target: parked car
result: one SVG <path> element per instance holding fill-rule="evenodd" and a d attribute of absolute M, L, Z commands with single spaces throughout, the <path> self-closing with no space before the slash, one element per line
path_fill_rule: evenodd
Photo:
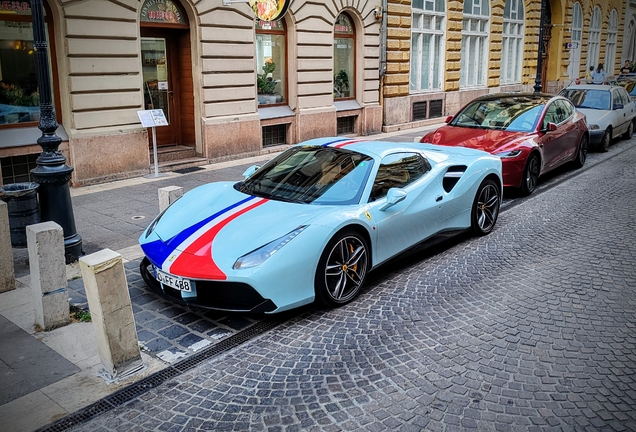
<path fill-rule="evenodd" d="M 608 151 L 613 139 L 619 136 L 630 140 L 634 131 L 634 121 L 636 117 L 636 105 L 624 87 L 616 85 L 572 85 L 563 89 L 559 94 L 569 99 L 575 105 L 576 109 L 586 115 L 590 136 L 590 144 L 597 147 L 602 151 Z"/>
<path fill-rule="evenodd" d="M 503 178 L 504 186 L 518 188 L 523 195 L 530 195 L 535 189 L 540 176 L 568 162 L 573 162 L 576 167 L 583 167 L 587 156 L 589 135 L 584 115 L 576 111 L 571 102 L 563 97 L 544 94 L 522 93 L 506 93 L 489 95 L 476 98 L 465 106 L 456 114 L 447 118 L 446 125 L 425 135 L 420 142 L 452 146 L 468 147 L 486 151 L 501 158 L 503 165 Z"/>
<path fill-rule="evenodd" d="M 389 259 L 442 232 L 470 230 L 477 235 L 485 235 L 491 232 L 497 220 L 502 196 L 501 159 L 477 150 L 405 143 L 378 142 L 343 138 L 320 138 L 293 146 L 261 167 L 254 166 L 247 170 L 243 181 L 210 183 L 191 190 L 155 218 L 139 239 L 145 257 L 140 267 L 143 278 L 157 292 L 179 303 L 221 310 L 266 313 L 279 312 L 317 301 L 333 308 L 347 303 L 357 296 L 369 271 Z"/>

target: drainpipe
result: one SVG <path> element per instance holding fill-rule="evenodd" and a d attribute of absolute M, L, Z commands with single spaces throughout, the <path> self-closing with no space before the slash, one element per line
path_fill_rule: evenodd
<path fill-rule="evenodd" d="M 386 58 L 387 58 L 386 48 L 387 42 L 388 7 L 388 0 L 382 0 L 381 12 L 381 16 L 380 43 L 380 67 L 379 71 L 380 79 L 380 84 L 379 103 L 383 108 L 383 94 L 385 74 L 386 74 L 387 62 Z"/>
<path fill-rule="evenodd" d="M 545 3 L 546 0 L 541 0 L 540 20 L 539 37 L 539 41 L 537 63 L 537 69 L 534 88 L 534 93 L 538 93 L 542 91 L 542 78 L 541 80 L 543 58 L 544 42 L 544 32 L 543 27 L 545 19 L 546 8 Z"/>

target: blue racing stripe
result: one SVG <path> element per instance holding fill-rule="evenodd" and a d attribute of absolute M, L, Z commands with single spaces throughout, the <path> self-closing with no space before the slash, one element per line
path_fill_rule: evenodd
<path fill-rule="evenodd" d="M 197 223 L 185 229 L 172 238 L 167 240 L 162 241 L 160 240 L 142 245 L 142 248 L 145 254 L 150 260 L 152 262 L 160 266 L 178 246 L 182 243 L 194 233 L 212 220 L 251 200 L 257 198 L 253 196 L 249 196 L 249 197 L 225 208 Z"/>
<path fill-rule="evenodd" d="M 339 142 L 351 140 L 351 138 L 338 138 L 338 139 L 331 141 L 321 145 L 322 147 L 326 147 L 332 144 L 338 143 Z"/>

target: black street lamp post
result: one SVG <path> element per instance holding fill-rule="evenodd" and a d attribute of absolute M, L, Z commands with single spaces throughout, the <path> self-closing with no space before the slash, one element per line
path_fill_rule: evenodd
<path fill-rule="evenodd" d="M 534 88 L 534 93 L 540 93 L 542 90 L 542 65 L 543 61 L 544 39 L 544 27 L 543 29 L 544 23 L 546 10 L 545 2 L 548 0 L 541 0 L 540 22 L 539 33 L 538 55 L 537 62 L 537 69 Z"/>
<path fill-rule="evenodd" d="M 43 5 L 42 0 L 31 0 L 37 79 L 40 98 L 40 119 L 38 127 L 42 132 L 42 136 L 36 141 L 42 148 L 42 152 L 36 161 L 37 166 L 31 171 L 36 182 L 40 184 L 38 191 L 42 221 L 54 221 L 62 227 L 64 237 L 65 259 L 67 264 L 78 260 L 82 252 L 82 238 L 77 235 L 70 193 L 69 182 L 73 168 L 66 165 L 66 159 L 58 148 L 62 141 L 55 133 L 58 127 L 53 106 L 48 56 L 48 48 L 46 36 Z"/>

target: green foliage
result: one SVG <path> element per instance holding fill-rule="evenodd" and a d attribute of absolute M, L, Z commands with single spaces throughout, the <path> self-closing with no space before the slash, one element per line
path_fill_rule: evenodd
<path fill-rule="evenodd" d="M 80 307 L 73 305 L 70 306 L 70 310 L 71 320 L 74 322 L 91 322 L 91 316 L 89 311 L 80 308 Z"/>
<path fill-rule="evenodd" d="M 336 95 L 341 97 L 344 96 L 344 93 L 349 91 L 349 80 L 348 75 L 345 69 L 341 69 L 334 77 L 334 92 Z"/>
<path fill-rule="evenodd" d="M 274 62 L 270 59 L 268 59 L 262 68 L 263 72 L 262 74 L 257 74 L 257 89 L 259 94 L 274 94 L 274 91 L 278 81 L 274 81 L 271 76 L 267 77 L 275 70 L 276 66 Z"/>

